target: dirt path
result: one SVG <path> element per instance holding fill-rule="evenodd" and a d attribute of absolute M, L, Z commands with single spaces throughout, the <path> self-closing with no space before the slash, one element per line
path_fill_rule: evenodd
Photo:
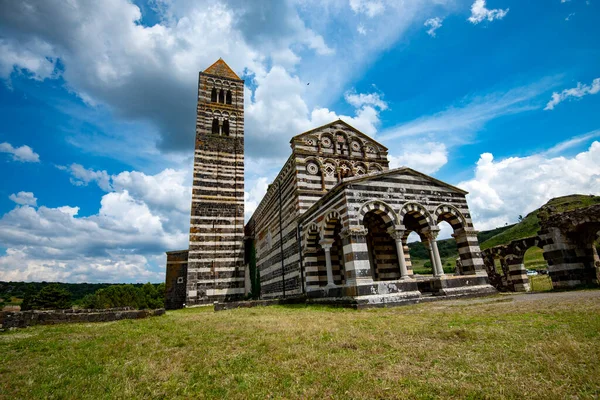
<path fill-rule="evenodd" d="M 566 300 L 589 299 L 597 298 L 600 299 L 600 290 L 575 290 L 577 291 L 559 292 L 527 293 L 503 293 L 498 295 L 481 298 L 468 299 L 444 301 L 435 303 L 435 306 L 449 306 L 494 303 L 503 302 L 536 302 L 550 300 L 555 301 L 563 299 Z"/>

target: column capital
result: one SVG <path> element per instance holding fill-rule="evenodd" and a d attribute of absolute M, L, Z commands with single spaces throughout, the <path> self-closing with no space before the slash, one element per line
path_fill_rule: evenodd
<path fill-rule="evenodd" d="M 346 227 L 341 230 L 340 235 L 341 238 L 344 239 L 351 236 L 357 236 L 362 237 L 366 236 L 368 232 L 367 229 L 362 226 L 355 226 L 353 227 Z"/>
<path fill-rule="evenodd" d="M 394 227 L 390 227 L 387 231 L 390 236 L 397 241 L 401 241 L 405 235 L 406 231 L 405 227 L 402 225 L 398 225 Z"/>
<path fill-rule="evenodd" d="M 332 239 L 323 239 L 319 241 L 319 245 L 326 251 L 330 250 L 334 243 L 334 240 Z"/>
<path fill-rule="evenodd" d="M 423 229 L 422 234 L 430 241 L 435 241 L 440 231 L 440 229 L 438 228 L 428 228 L 424 230 Z"/>

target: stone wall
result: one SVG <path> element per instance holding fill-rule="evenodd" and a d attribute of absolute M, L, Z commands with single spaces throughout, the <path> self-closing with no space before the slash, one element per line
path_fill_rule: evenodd
<path fill-rule="evenodd" d="M 139 319 L 151 316 L 159 316 L 165 313 L 165 309 L 147 310 L 136 310 L 126 307 L 101 310 L 89 309 L 46 310 L 38 310 L 11 312 L 9 311 L 0 312 L 0 329 L 21 328 L 37 325 L 47 325 L 67 323 L 96 322 L 103 322 L 127 319 Z"/>
<path fill-rule="evenodd" d="M 167 263 L 165 285 L 165 309 L 178 309 L 183 308 L 186 300 L 187 275 L 188 255 L 187 249 L 182 251 L 177 251 L 167 252 Z"/>

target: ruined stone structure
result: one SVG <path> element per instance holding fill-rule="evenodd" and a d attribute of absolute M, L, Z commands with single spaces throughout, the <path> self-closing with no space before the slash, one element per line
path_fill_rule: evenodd
<path fill-rule="evenodd" d="M 67 323 L 82 323 L 115 321 L 125 319 L 139 319 L 154 316 L 159 316 L 164 315 L 165 309 L 156 309 L 136 310 L 129 307 L 122 308 L 102 309 L 76 309 L 54 310 L 3 311 L 0 311 L 0 331 L 15 328 L 21 328 L 38 325 L 51 325 Z"/>
<path fill-rule="evenodd" d="M 542 249 L 544 258 L 548 264 L 548 272 L 554 288 L 567 288 L 596 285 L 600 282 L 600 261 L 596 246 L 600 229 L 600 204 L 560 213 L 548 206 L 542 208 L 538 214 L 541 228 L 536 236 L 516 240 L 506 245 L 497 246 L 486 250 L 482 253 L 491 283 L 498 289 L 504 291 L 530 291 L 530 284 L 523 261 L 526 252 L 530 247 L 536 246 Z M 494 260 L 499 260 L 502 272 L 496 270 Z"/>
<path fill-rule="evenodd" d="M 389 169 L 386 147 L 342 121 L 338 120 L 291 138 L 292 153 L 244 228 L 247 274 L 251 274 L 263 300 L 304 296 L 315 301 L 340 302 L 357 305 L 384 305 L 415 301 L 424 296 L 452 296 L 482 294 L 496 291 L 488 282 L 465 196 L 465 191 L 408 168 Z M 217 300 L 234 300 L 250 290 L 244 279 L 241 225 L 243 210 L 243 82 L 220 60 L 200 75 L 195 167 L 189 254 L 186 250 L 167 253 L 168 308 L 188 305 L 207 303 Z M 460 270 L 452 276 L 444 274 L 436 242 L 438 223 L 447 221 L 453 228 L 460 255 Z M 433 276 L 416 276 L 413 272 L 406 242 L 410 232 L 416 232 L 429 250 L 434 271 Z M 225 93 L 225 104 L 220 102 L 222 90 L 232 90 L 232 99 Z"/>
<path fill-rule="evenodd" d="M 189 243 L 188 251 L 167 252 L 167 300 L 169 308 L 177 308 L 183 304 L 191 305 L 236 299 L 244 296 L 244 250 L 243 246 L 244 224 L 244 82 L 220 59 L 199 75 L 195 149 Z M 185 294 L 185 302 L 181 304 L 182 290 Z"/>

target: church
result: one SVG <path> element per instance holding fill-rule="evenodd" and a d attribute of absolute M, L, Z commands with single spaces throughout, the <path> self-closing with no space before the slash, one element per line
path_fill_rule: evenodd
<path fill-rule="evenodd" d="M 466 199 L 466 191 L 406 167 L 390 169 L 387 148 L 343 121 L 338 120 L 292 137 L 290 155 L 248 222 L 244 226 L 244 83 L 223 60 L 219 60 L 199 74 L 189 245 L 187 250 L 167 251 L 166 280 L 166 307 L 172 309 L 219 302 L 239 301 L 249 297 L 264 299 L 304 299 L 311 302 L 343 305 L 357 308 L 405 304 L 436 299 L 478 295 L 496 292 L 488 280 Z M 445 275 L 436 241 L 442 220 L 450 224 L 459 250 L 455 273 Z M 413 274 L 407 240 L 412 231 L 416 233 L 429 251 L 433 275 Z"/>

